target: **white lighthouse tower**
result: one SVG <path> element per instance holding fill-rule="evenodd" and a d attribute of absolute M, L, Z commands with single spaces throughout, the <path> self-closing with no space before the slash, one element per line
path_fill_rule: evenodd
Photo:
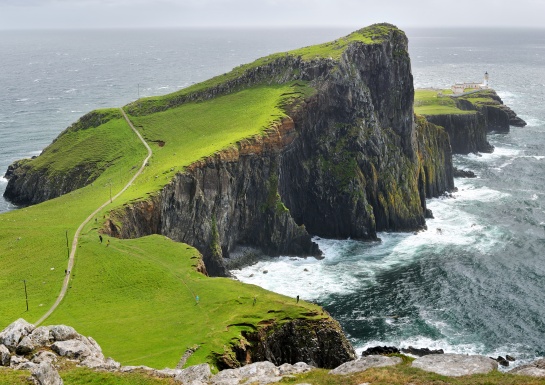
<path fill-rule="evenodd" d="M 486 89 L 489 88 L 489 76 L 488 72 L 485 72 L 484 76 L 483 87 L 484 88 Z"/>

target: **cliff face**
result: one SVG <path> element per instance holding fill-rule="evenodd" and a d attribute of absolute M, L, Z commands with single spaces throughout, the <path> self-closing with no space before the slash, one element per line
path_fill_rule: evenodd
<path fill-rule="evenodd" d="M 493 146 L 488 143 L 486 136 L 488 132 L 495 132 L 504 133 L 509 132 L 510 126 L 523 127 L 527 124 L 512 110 L 508 106 L 504 105 L 501 99 L 493 89 L 471 92 L 461 96 L 452 97 L 458 109 L 464 111 L 474 111 L 474 113 L 466 114 L 447 114 L 425 115 L 427 120 L 437 125 L 444 127 L 450 138 L 453 153 L 464 154 L 475 152 L 482 152 L 489 153 L 493 151 Z"/>
<path fill-rule="evenodd" d="M 75 123 L 62 132 L 39 156 L 32 159 L 24 159 L 16 161 L 9 166 L 5 176 L 8 180 L 8 184 L 4 193 L 4 197 L 13 203 L 23 205 L 36 204 L 65 194 L 89 184 L 98 178 L 105 168 L 100 163 L 108 163 L 112 159 L 102 159 L 102 162 L 82 157 L 78 159 L 68 167 L 63 166 L 64 157 L 69 153 L 72 146 L 77 146 L 77 143 L 69 141 L 78 131 L 91 130 L 115 118 L 120 116 L 118 111 L 105 111 L 93 111 L 83 116 Z M 91 149 L 86 150 L 91 153 Z M 93 158 L 92 154 L 89 158 Z"/>
<path fill-rule="evenodd" d="M 453 153 L 462 154 L 477 152 L 491 153 L 494 147 L 490 145 L 486 137 L 487 131 L 487 120 L 485 115 L 477 112 L 473 114 L 453 114 L 427 115 L 426 118 L 431 123 L 444 127 L 449 136 Z"/>
<path fill-rule="evenodd" d="M 394 28 L 389 37 L 380 44 L 367 45 L 356 41 L 346 49 L 338 62 L 328 59 L 318 59 L 309 63 L 296 59 L 280 58 L 278 62 L 246 73 L 238 83 L 211 89 L 211 95 L 201 93 L 199 97 L 205 99 L 239 86 L 262 82 L 264 78 L 275 81 L 298 78 L 309 82 L 318 91 L 264 135 L 245 140 L 204 160 L 195 163 L 180 174 L 156 196 L 145 202 L 134 204 L 114 213 L 107 231 L 122 238 L 157 233 L 194 245 L 204 254 L 207 271 L 212 275 L 226 275 L 222 260 L 239 245 L 255 246 L 272 255 L 319 255 L 320 251 L 310 238 L 310 234 L 337 238 L 376 239 L 376 231 L 387 230 L 402 231 L 425 227 L 425 197 L 436 196 L 453 187 L 450 144 L 444 130 L 427 123 L 415 123 L 413 112 L 413 85 L 406 36 Z"/>
<path fill-rule="evenodd" d="M 280 327 L 273 325 L 265 326 L 258 331 L 245 333 L 242 340 L 232 347 L 232 354 L 217 355 L 216 359 L 220 369 L 236 367 L 253 362 L 268 361 L 278 365 L 285 363 L 305 362 L 313 366 L 323 368 L 334 368 L 345 362 L 355 359 L 356 355 L 343 333 L 337 321 L 330 319 L 323 319 L 319 320 L 293 320 Z"/>

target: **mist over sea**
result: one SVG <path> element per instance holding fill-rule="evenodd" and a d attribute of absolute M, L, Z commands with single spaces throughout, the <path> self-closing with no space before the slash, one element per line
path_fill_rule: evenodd
<path fill-rule="evenodd" d="M 485 71 L 489 72 L 491 85 L 505 102 L 529 123 L 526 128 L 512 128 L 511 133 L 489 135 L 489 141 L 496 147 L 493 154 L 455 156 L 455 166 L 476 172 L 478 179 L 457 179 L 455 197 L 432 199 L 428 203 L 436 218 L 428 221 L 428 230 L 417 234 L 380 233 L 381 242 L 317 239 L 326 257 L 322 260 L 283 257 L 264 260 L 234 272 L 240 280 L 257 284 L 271 290 L 320 303 L 340 322 L 358 350 L 377 344 L 441 348 L 449 352 L 480 353 L 493 356 L 511 354 L 525 361 L 545 354 L 545 142 L 545 30 L 408 29 L 415 87 L 447 87 L 454 82 L 480 81 Z M 24 32 L 0 32 L 0 174 L 14 160 L 39 154 L 59 133 L 86 112 L 96 108 L 121 106 L 138 97 L 164 94 L 228 71 L 235 66 L 268 54 L 335 39 L 351 30 L 251 30 L 209 31 L 205 30 Z M 0 212 L 14 208 L 0 199 Z M 5 190 L 5 180 L 0 179 L 0 191 Z"/>

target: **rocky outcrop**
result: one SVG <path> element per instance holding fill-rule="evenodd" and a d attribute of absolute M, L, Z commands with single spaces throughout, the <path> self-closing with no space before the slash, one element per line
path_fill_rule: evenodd
<path fill-rule="evenodd" d="M 244 339 L 231 347 L 234 354 L 221 355 L 217 356 L 218 367 L 222 368 L 235 367 L 251 362 L 260 361 L 269 361 L 277 365 L 285 363 L 294 364 L 298 362 L 305 362 L 315 367 L 332 368 L 355 358 L 355 352 L 346 338 L 338 322 L 331 319 L 313 320 L 296 319 L 281 326 L 273 325 L 265 326 L 256 331 L 243 333 Z"/>
<path fill-rule="evenodd" d="M 348 46 L 339 60 L 317 59 L 306 61 L 286 55 L 264 66 L 252 69 L 234 80 L 198 94 L 203 99 L 261 82 L 265 79 L 273 83 L 299 79 L 309 83 L 316 91 L 313 95 L 289 108 L 287 117 L 270 128 L 265 135 L 250 138 L 190 166 L 154 197 L 125 207 L 113 214 L 106 231 L 115 236 L 130 237 L 159 233 L 194 246 L 203 254 L 209 275 L 226 275 L 222 260 L 238 246 L 254 246 L 271 255 L 319 255 L 320 251 L 310 239 L 310 234 L 336 238 L 375 239 L 378 230 L 400 231 L 420 229 L 425 226 L 425 198 L 439 195 L 453 187 L 450 145 L 445 131 L 421 120 L 416 123 L 413 114 L 413 90 L 406 36 L 391 26 L 391 31 L 387 39 L 377 44 L 354 43 Z M 191 96 L 180 97 L 171 103 L 182 103 Z"/>
<path fill-rule="evenodd" d="M 370 356 L 366 356 L 354 361 L 347 362 L 330 371 L 329 374 L 340 375 L 346 375 L 361 372 L 371 368 L 378 367 L 394 366 L 401 363 L 402 359 L 398 357 L 389 357 L 378 355 L 372 355 Z"/>
<path fill-rule="evenodd" d="M 542 358 L 525 365 L 521 365 L 509 371 L 510 374 L 524 375 L 536 377 L 545 377 L 545 359 Z"/>
<path fill-rule="evenodd" d="M 494 90 L 488 89 L 452 97 L 460 113 L 425 115 L 427 120 L 437 125 L 444 127 L 449 135 L 453 153 L 464 154 L 479 152 L 491 153 L 494 148 L 488 142 L 486 136 L 488 132 L 497 132 L 504 133 L 509 132 L 510 126 L 523 127 L 527 125 L 516 113 L 506 106 Z"/>
<path fill-rule="evenodd" d="M 486 374 L 493 370 L 497 370 L 498 366 L 497 362 L 487 357 L 478 355 L 444 354 L 433 354 L 418 358 L 412 362 L 412 367 L 446 376 L 460 376 L 476 374 Z"/>

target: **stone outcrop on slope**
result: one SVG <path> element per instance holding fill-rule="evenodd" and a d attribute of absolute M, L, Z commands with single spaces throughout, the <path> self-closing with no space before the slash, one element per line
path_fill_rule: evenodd
<path fill-rule="evenodd" d="M 398 231 L 421 229 L 425 226 L 425 198 L 436 196 L 453 187 L 450 144 L 444 131 L 430 124 L 416 123 L 413 114 L 413 84 L 405 34 L 391 26 L 388 38 L 377 44 L 351 43 L 337 61 L 330 59 L 303 60 L 285 55 L 262 67 L 252 69 L 236 80 L 199 93 L 199 98 L 205 99 L 266 80 L 273 83 L 294 80 L 307 81 L 317 92 L 288 113 L 290 117 L 274 125 L 265 135 L 246 139 L 229 148 L 190 166 L 154 197 L 127 206 L 114 213 L 106 231 L 118 237 L 132 237 L 158 233 L 195 246 L 203 255 L 209 275 L 226 275 L 222 260 L 238 246 L 254 246 L 271 255 L 320 255 L 309 234 L 337 238 L 375 239 L 377 231 L 389 230 Z"/>

